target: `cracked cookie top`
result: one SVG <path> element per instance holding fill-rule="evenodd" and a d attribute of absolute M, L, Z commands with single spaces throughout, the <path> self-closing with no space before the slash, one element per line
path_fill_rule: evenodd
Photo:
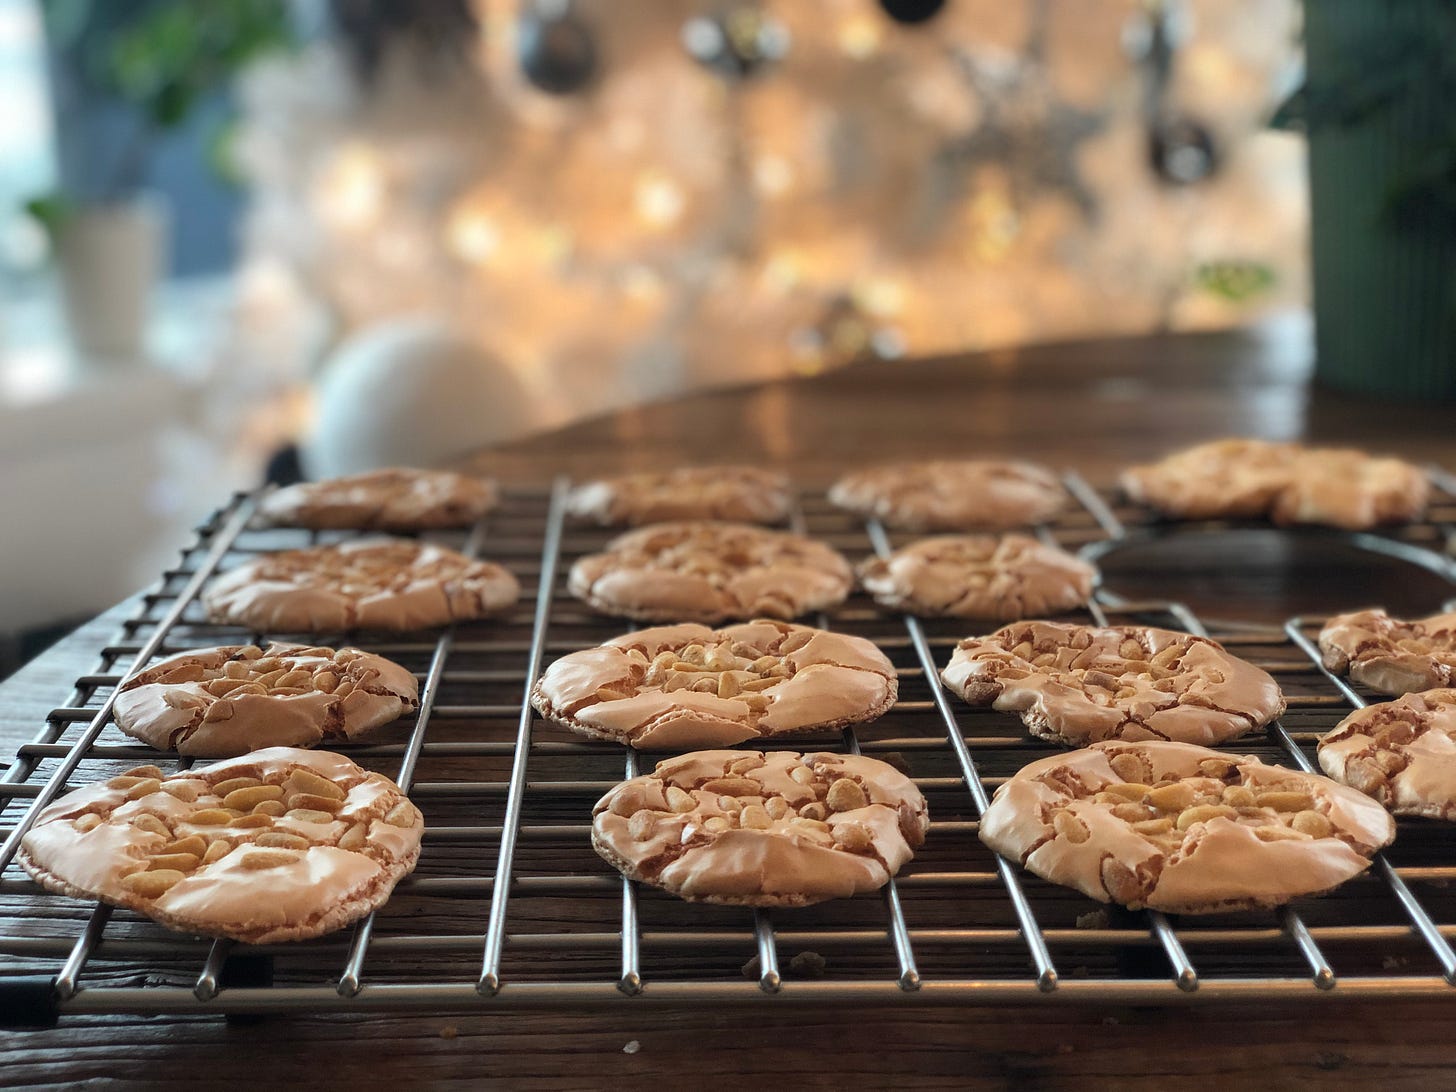
<path fill-rule="evenodd" d="M 253 521 L 257 527 L 288 526 L 316 529 L 347 529 L 403 531 L 471 526 L 496 506 L 500 495 L 493 481 L 448 472 L 401 468 L 390 468 L 349 476 L 285 486 L 262 497 Z"/>
<path fill-rule="evenodd" d="M 668 749 L 727 745 L 747 740 L 840 727 L 877 718 L 892 706 L 897 696 L 897 677 L 891 662 L 869 640 L 776 621 L 760 620 L 716 630 L 693 623 L 640 630 L 554 661 L 534 687 L 531 702 L 542 715 L 583 734 L 643 748 Z"/>
<path fill-rule="evenodd" d="M 1296 897 L 1324 893 L 1368 868 L 1371 856 L 1395 837 L 1391 817 L 1371 799 L 1326 778 L 1188 744 L 1106 742 L 1029 764 L 1001 786 L 980 821 L 979 836 L 992 849 L 1046 880 L 1073 888 L 1103 902 L 1192 914 L 1278 906 Z"/>
<path fill-rule="evenodd" d="M 418 707 L 418 683 L 413 674 L 390 660 L 359 650 L 275 644 L 266 650 L 250 645 L 217 647 L 176 654 L 132 676 L 118 688 L 113 718 L 122 731 L 158 749 L 196 757 L 228 757 L 271 746 L 311 747 L 323 742 L 346 741 L 395 720 Z"/>
<path fill-rule="evenodd" d="M 926 616 L 954 616 L 1006 621 L 1072 609 L 1088 601 L 1098 571 L 1087 562 L 1027 535 L 1011 533 L 1003 535 L 951 535 L 926 538 L 898 550 L 888 558 L 868 558 L 859 568 L 860 581 L 882 606 Z"/>
<path fill-rule="evenodd" d="M 1434 689 L 1365 707 L 1352 713 L 1319 741 L 1319 764 L 1329 776 L 1374 798 L 1395 814 L 1450 820 L 1456 817 L 1456 689 Z"/>
<path fill-rule="evenodd" d="M 881 888 L 913 855 L 930 828 L 925 799 L 911 780 L 884 762 L 856 755 L 718 750 L 692 753 L 660 762 L 653 773 L 627 780 L 607 793 L 593 809 L 593 846 L 602 857 L 632 879 L 656 885 L 689 900 L 755 906 L 801 906 Z"/>
<path fill-rule="evenodd" d="M 833 485 L 827 495 L 833 504 L 865 517 L 879 519 L 889 527 L 914 531 L 999 530 L 1044 523 L 1062 509 L 1067 496 L 1055 472 L 1028 462 L 1009 460 L 939 460 L 891 464 L 847 474 Z"/>
<path fill-rule="evenodd" d="M 788 478 L 783 473 L 747 466 L 714 466 L 678 468 L 630 474 L 587 482 L 572 491 L 567 510 L 574 517 L 603 525 L 639 525 L 682 520 L 717 520 L 764 524 L 777 524 L 787 519 L 792 505 L 792 494 Z"/>
<path fill-rule="evenodd" d="M 1380 693 L 1395 695 L 1449 686 L 1456 674 L 1456 613 L 1445 613 L 1410 621 L 1393 618 L 1381 609 L 1371 609 L 1330 617 L 1319 634 L 1318 642 L 1326 668 L 1337 674 L 1347 674 L 1354 681 Z"/>
<path fill-rule="evenodd" d="M 803 536 L 744 524 L 706 521 L 655 524 L 618 536 L 602 553 L 584 556 L 571 567 L 568 583 L 571 593 L 602 613 L 649 621 L 689 621 L 708 622 L 757 617 L 791 618 L 839 605 L 850 592 L 854 577 L 848 562 L 832 548 Z"/>
<path fill-rule="evenodd" d="M 302 939 L 333 931 L 379 907 L 418 859 L 423 823 L 421 814 L 392 781 L 334 753 L 277 747 L 168 776 L 155 766 L 144 766 L 70 793 L 42 811 L 22 842 L 19 863 L 47 890 L 135 910 L 177 930 L 258 943 Z"/>
<path fill-rule="evenodd" d="M 1128 468 L 1119 479 L 1127 496 L 1175 519 L 1268 518 L 1278 524 L 1316 524 L 1358 529 L 1419 519 L 1428 502 L 1429 483 L 1421 469 L 1399 459 L 1375 457 L 1353 449 L 1306 448 L 1297 444 L 1226 438 L 1177 452 L 1153 464 Z"/>
<path fill-rule="evenodd" d="M 1229 654 L 1214 640 L 1179 632 L 1148 627 L 1092 627 L 1033 621 L 1011 624 L 986 637 L 967 638 L 958 645 L 941 677 L 946 685 L 972 705 L 990 705 L 998 710 L 1019 713 L 1031 734 L 1076 746 L 1107 739 L 1166 740 L 1205 744 L 1231 739 L 1268 723 L 1284 712 L 1285 703 L 1278 685 L 1268 673 Z"/>
<path fill-rule="evenodd" d="M 336 545 L 264 554 L 217 577 L 201 595 L 211 622 L 245 625 L 258 632 L 313 633 L 360 629 L 411 630 L 478 618 L 513 606 L 519 595 L 519 584 L 505 568 L 487 561 L 478 561 L 438 545 L 393 539 L 368 539 Z"/>

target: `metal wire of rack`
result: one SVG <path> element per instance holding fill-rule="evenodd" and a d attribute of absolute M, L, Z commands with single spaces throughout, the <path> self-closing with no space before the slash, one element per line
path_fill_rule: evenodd
<path fill-rule="evenodd" d="M 574 558 L 601 548 L 611 532 L 566 524 L 563 480 L 548 489 L 510 489 L 501 509 L 469 532 L 424 536 L 505 563 L 523 583 L 524 598 L 512 614 L 427 635 L 308 634 L 307 643 L 351 642 L 404 663 L 422 678 L 421 708 L 404 736 L 338 748 L 363 765 L 396 778 L 422 808 L 427 824 L 421 864 L 383 908 L 350 929 L 312 942 L 254 947 L 175 934 L 129 912 L 44 894 L 13 862 L 33 815 L 68 787 L 159 759 L 109 722 L 118 681 L 157 657 L 212 644 L 301 637 L 208 624 L 196 599 L 211 574 L 256 552 L 348 538 L 348 533 L 248 529 L 254 498 L 242 494 L 211 519 L 83 677 L 0 778 L 0 1013 L 30 1002 L 48 1014 L 460 1010 L 583 1004 L 1139 1002 L 1157 1004 L 1226 997 L 1455 996 L 1456 858 L 1440 824 L 1401 819 L 1399 838 L 1368 873 L 1328 896 L 1271 912 L 1179 917 L 1107 907 L 1029 875 L 983 848 L 975 832 L 991 791 L 1024 764 L 1058 749 L 1028 736 L 1014 717 L 960 706 L 939 686 L 938 670 L 972 623 L 886 615 L 860 594 L 816 623 L 876 640 L 900 672 L 900 701 L 876 723 L 780 744 L 793 749 L 862 751 L 905 766 L 929 799 L 933 824 L 925 847 L 880 896 L 772 912 L 692 904 L 623 879 L 589 849 L 589 807 L 608 787 L 659 757 L 582 739 L 534 715 L 526 695 L 549 658 L 621 633 L 624 623 L 595 615 L 567 595 L 562 573 Z M 1070 620 L 1159 624 L 1211 634 L 1280 679 L 1290 710 L 1268 733 L 1232 741 L 1225 749 L 1309 768 L 1307 748 L 1365 697 L 1321 667 L 1304 618 L 1276 627 L 1205 623 L 1179 602 L 1129 602 L 1106 590 Z M 1066 476 L 1077 505 L 1039 533 L 1047 540 L 1095 555 L 1140 533 L 1156 533 L 1075 475 Z M 1456 518 L 1456 481 L 1434 472 L 1443 494 L 1429 521 L 1360 544 L 1422 565 L 1456 583 L 1456 567 L 1443 552 Z M 909 540 L 836 511 L 817 493 L 806 495 L 792 525 L 859 558 Z"/>

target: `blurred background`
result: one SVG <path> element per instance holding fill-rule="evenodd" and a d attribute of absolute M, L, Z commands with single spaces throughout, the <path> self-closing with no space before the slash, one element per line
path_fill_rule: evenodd
<path fill-rule="evenodd" d="M 303 471 L 319 476 L 397 461 L 424 463 L 621 406 L 707 386 L 821 372 L 861 360 L 892 370 L 911 358 L 1097 334 L 1214 328 L 1303 314 L 1309 297 L 1307 154 L 1284 109 L 1303 81 L 1300 6 L 1288 0 L 315 0 L 0 0 L 0 469 L 5 507 L 0 615 L 12 658 L 66 620 L 91 614 L 152 579 L 195 521 L 233 489 L 256 484 L 280 448 L 301 442 Z"/>

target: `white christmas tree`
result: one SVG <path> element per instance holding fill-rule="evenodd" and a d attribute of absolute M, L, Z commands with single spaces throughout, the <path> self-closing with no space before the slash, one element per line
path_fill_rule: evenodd
<path fill-rule="evenodd" d="M 253 187 L 242 323 L 283 373 L 303 374 L 327 347 L 403 315 L 432 314 L 461 330 L 540 398 L 539 424 L 701 385 L 820 370 L 855 357 L 935 354 L 1075 335 L 1226 324 L 1305 297 L 1303 149 L 1298 138 L 1261 131 L 1295 58 L 1292 0 L 1222 0 L 1174 8 L 1125 0 L 950 0 L 927 22 L 900 24 L 875 0 L 769 0 L 708 8 L 686 3 L 480 1 L 471 63 L 428 65 L 401 50 L 386 57 L 371 87 L 361 86 L 338 49 L 325 43 L 258 71 L 245 88 L 244 162 Z M 531 52 L 562 21 L 590 45 L 588 57 Z M 1182 144 L 1150 160 L 1150 126 L 1160 118 Z M 575 89 L 550 94 L 522 52 Z M 1155 41 L 1173 47 L 1174 63 L 1157 70 Z M 1237 287 L 1263 288 L 1251 304 Z"/>

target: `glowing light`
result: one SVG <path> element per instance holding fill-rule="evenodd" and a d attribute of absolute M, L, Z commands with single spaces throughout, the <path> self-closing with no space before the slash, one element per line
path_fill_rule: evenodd
<path fill-rule="evenodd" d="M 447 244 L 452 254 L 461 260 L 474 265 L 488 264 L 500 250 L 500 232 L 491 218 L 480 212 L 466 209 L 458 211 L 451 216 L 446 231 Z"/>
<path fill-rule="evenodd" d="M 769 258 L 762 271 L 761 280 L 767 290 L 775 295 L 784 295 L 800 284 L 803 278 L 803 273 L 798 255 L 785 251 L 780 251 Z"/>
<path fill-rule="evenodd" d="M 904 308 L 906 297 L 906 290 L 903 284 L 897 280 L 881 277 L 868 279 L 856 285 L 853 294 L 856 303 L 868 313 L 878 316 L 898 315 Z"/>
<path fill-rule="evenodd" d="M 1008 254 L 1021 230 L 1020 220 L 1006 193 L 999 187 L 987 187 L 980 190 L 972 199 L 969 212 L 973 230 L 972 249 L 977 257 L 986 261 L 999 261 Z"/>
<path fill-rule="evenodd" d="M 324 170 L 315 192 L 315 199 L 324 218 L 345 227 L 365 227 L 377 222 L 384 205 L 386 185 L 382 165 L 376 153 L 366 145 L 350 144 L 339 150 Z"/>
<path fill-rule="evenodd" d="M 863 59 L 872 55 L 879 50 L 882 39 L 882 19 L 866 14 L 857 14 L 842 21 L 838 27 L 836 36 L 839 49 L 846 55 L 855 59 Z"/>
<path fill-rule="evenodd" d="M 788 161 L 779 156 L 766 154 L 757 158 L 753 165 L 752 175 L 754 184 L 758 191 L 766 196 L 777 197 L 784 195 L 794 186 L 794 172 Z"/>
<path fill-rule="evenodd" d="M 659 228 L 669 227 L 679 221 L 682 216 L 686 202 L 681 187 L 674 181 L 666 176 L 653 174 L 645 176 L 639 180 L 635 190 L 634 205 L 639 219 L 651 226 Z"/>
<path fill-rule="evenodd" d="M 630 300 L 640 303 L 651 303 L 660 299 L 663 293 L 663 280 L 652 268 L 641 265 L 633 265 L 624 270 L 620 282 L 623 293 Z"/>

